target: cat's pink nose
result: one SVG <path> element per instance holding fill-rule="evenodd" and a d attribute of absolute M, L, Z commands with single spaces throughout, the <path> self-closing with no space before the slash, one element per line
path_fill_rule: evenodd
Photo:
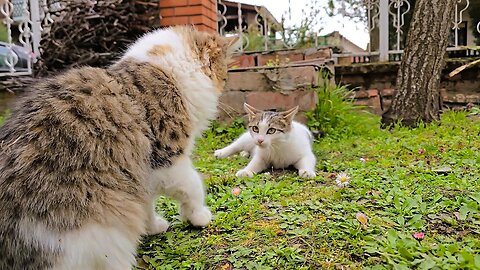
<path fill-rule="evenodd" d="M 262 144 L 264 141 L 264 139 L 257 139 L 258 144 Z"/>

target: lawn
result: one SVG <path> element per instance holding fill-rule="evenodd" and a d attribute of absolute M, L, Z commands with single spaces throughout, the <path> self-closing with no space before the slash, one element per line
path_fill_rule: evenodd
<path fill-rule="evenodd" d="M 215 216 L 212 224 L 203 229 L 194 228 L 180 221 L 175 201 L 159 198 L 158 208 L 173 224 L 167 233 L 143 238 L 138 253 L 138 269 L 413 269 L 480 269 L 480 122 L 469 117 L 463 112 L 444 113 L 441 122 L 410 130 L 399 126 L 390 131 L 378 128 L 379 118 L 368 114 L 350 114 L 346 122 L 330 130 L 327 136 L 315 141 L 314 150 L 318 158 L 316 178 L 307 180 L 298 177 L 294 171 L 271 171 L 257 175 L 252 179 L 234 177 L 235 172 L 247 164 L 247 158 L 237 156 L 220 160 L 213 158 L 213 151 L 229 143 L 244 130 L 241 122 L 237 121 L 230 128 L 216 124 L 198 142 L 194 158 L 197 168 L 204 175 L 208 194 L 207 202 Z M 335 178 L 342 171 L 350 177 L 350 184 L 343 188 L 336 185 Z M 359 212 L 369 219 L 362 225 L 356 217 Z"/>
<path fill-rule="evenodd" d="M 169 199 L 159 198 L 158 208 L 173 224 L 167 233 L 145 238 L 139 249 L 138 261 L 140 269 L 417 269 L 480 269 L 480 122 L 471 119 L 461 112 L 443 114 L 441 122 L 412 130 L 397 127 L 389 131 L 378 128 L 379 118 L 368 114 L 356 115 L 352 121 L 356 126 L 338 130 L 335 136 L 327 136 L 316 141 L 314 147 L 317 158 L 317 178 L 308 180 L 299 178 L 294 171 L 271 171 L 257 175 L 252 179 L 234 177 L 235 172 L 247 164 L 248 159 L 240 156 L 219 160 L 212 156 L 214 150 L 227 144 L 243 130 L 237 121 L 235 127 L 214 126 L 198 143 L 194 157 L 197 169 L 204 174 L 208 195 L 207 202 L 214 214 L 214 221 L 205 229 L 196 229 L 180 221 L 175 203 Z M 344 188 L 336 186 L 335 177 L 342 171 L 350 176 L 350 185 Z M 367 216 L 367 223 L 362 225 L 356 217 L 358 212 Z"/>

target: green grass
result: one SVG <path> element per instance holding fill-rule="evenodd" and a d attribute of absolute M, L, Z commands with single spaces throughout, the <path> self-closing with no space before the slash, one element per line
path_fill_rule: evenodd
<path fill-rule="evenodd" d="M 237 156 L 222 160 L 213 159 L 213 150 L 224 146 L 243 130 L 239 121 L 234 129 L 215 125 L 198 143 L 194 158 L 197 168 L 204 175 L 208 193 L 207 202 L 214 214 L 214 221 L 205 229 L 196 229 L 180 221 L 175 202 L 161 197 L 158 202 L 158 208 L 173 224 L 167 233 L 145 238 L 139 249 L 139 269 L 413 269 L 480 269 L 480 123 L 467 118 L 465 113 L 448 113 L 442 116 L 442 122 L 411 130 L 397 127 L 390 131 L 379 129 L 379 118 L 369 115 L 351 116 L 362 123 L 361 129 L 340 137 L 341 129 L 315 142 L 314 150 L 318 159 L 316 179 L 303 180 L 292 171 L 273 171 L 257 175 L 252 179 L 239 179 L 234 176 L 235 172 L 247 164 L 248 159 Z M 351 178 L 351 184 L 345 188 L 336 187 L 333 173 L 346 172 Z M 355 217 L 359 211 L 368 217 L 368 227 L 362 227 Z M 425 238 L 420 241 L 412 237 L 413 232 L 425 232 Z M 231 190 L 236 187 L 242 188 L 239 196 L 233 196 Z M 441 167 L 450 169 L 442 174 L 434 172 Z M 363 156 L 367 161 L 359 161 Z"/>
<path fill-rule="evenodd" d="M 308 180 L 299 178 L 294 171 L 272 171 L 257 175 L 252 179 L 234 177 L 235 172 L 247 164 L 248 159 L 237 156 L 220 160 L 213 158 L 213 151 L 228 144 L 243 131 L 242 121 L 236 121 L 229 127 L 215 124 L 198 143 L 194 158 L 198 170 L 204 175 L 208 193 L 207 202 L 214 214 L 214 221 L 205 229 L 196 229 L 180 221 L 175 201 L 164 198 L 159 199 L 158 208 L 173 224 L 167 233 L 143 238 L 138 253 L 138 269 L 480 269 L 480 122 L 466 117 L 466 113 L 451 112 L 443 115 L 441 123 L 428 125 L 413 130 L 397 127 L 390 131 L 379 129 L 379 118 L 368 114 L 348 114 L 345 110 L 341 126 L 314 143 L 314 148 L 317 158 L 317 178 Z M 345 188 L 336 187 L 333 173 L 346 172 L 351 178 L 351 184 Z M 368 226 L 363 228 L 354 216 L 360 211 L 368 217 Z M 424 232 L 426 237 L 421 241 L 413 238 L 413 232 Z M 231 195 L 234 187 L 241 187 L 239 196 Z M 439 174 L 434 170 L 448 167 L 447 173 Z M 479 116 L 480 110 L 474 108 L 471 114 Z M 0 125 L 4 118 L 0 116 Z"/>

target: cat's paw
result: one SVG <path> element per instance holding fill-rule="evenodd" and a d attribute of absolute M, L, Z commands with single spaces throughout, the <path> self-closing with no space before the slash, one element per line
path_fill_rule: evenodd
<path fill-rule="evenodd" d="M 214 156 L 217 158 L 226 158 L 228 155 L 227 151 L 226 151 L 223 149 L 218 149 L 220 150 L 216 150 L 214 153 Z"/>
<path fill-rule="evenodd" d="M 162 233 L 167 231 L 169 227 L 169 222 L 164 219 L 161 217 L 156 215 L 149 225 L 148 228 L 147 232 L 150 236 L 151 235 Z"/>
<path fill-rule="evenodd" d="M 240 156 L 245 157 L 249 157 L 250 155 L 251 154 L 247 151 L 241 151 L 240 154 Z"/>
<path fill-rule="evenodd" d="M 188 207 L 181 207 L 180 212 L 180 214 L 183 220 L 188 220 L 193 226 L 200 227 L 204 227 L 208 225 L 211 221 L 212 220 L 212 216 L 211 212 L 208 208 L 208 207 L 203 206 L 198 208 L 193 209 Z"/>
<path fill-rule="evenodd" d="M 252 178 L 254 176 L 254 172 L 251 171 L 246 169 L 242 169 L 240 170 L 236 173 L 236 177 L 247 177 Z"/>
<path fill-rule="evenodd" d="M 316 177 L 316 173 L 313 171 L 309 170 L 305 170 L 301 169 L 303 170 L 299 170 L 299 176 L 305 178 L 312 178 Z"/>

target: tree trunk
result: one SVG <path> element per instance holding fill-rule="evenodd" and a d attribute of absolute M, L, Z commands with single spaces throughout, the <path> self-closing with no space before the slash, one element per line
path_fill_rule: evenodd
<path fill-rule="evenodd" d="M 396 85 L 397 89 L 390 108 L 382 117 L 382 126 L 389 126 L 394 123 L 399 122 L 408 127 L 415 127 L 421 121 L 428 123 L 439 119 L 440 115 L 440 103 L 439 90 L 441 72 L 444 66 L 448 37 L 452 26 L 455 4 L 458 1 L 446 0 L 417 0 L 415 6 L 411 23 L 407 38 L 407 44 L 402 59 L 397 77 Z"/>

